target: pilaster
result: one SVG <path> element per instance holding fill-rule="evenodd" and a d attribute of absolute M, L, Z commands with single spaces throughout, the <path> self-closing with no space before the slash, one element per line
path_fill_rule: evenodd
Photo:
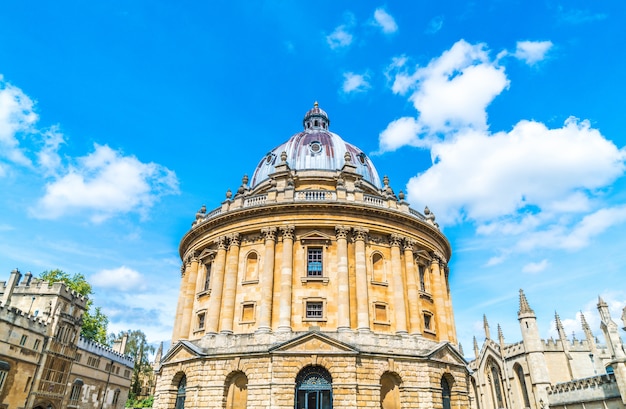
<path fill-rule="evenodd" d="M 217 239 L 218 250 L 215 260 L 215 270 L 214 275 L 212 278 L 211 293 L 209 301 L 209 306 L 207 312 L 206 333 L 216 334 L 219 328 L 220 312 L 221 308 L 225 269 L 226 249 L 227 238 L 223 236 Z"/>
<path fill-rule="evenodd" d="M 291 225 L 281 227 L 283 245 L 283 249 L 281 270 L 280 293 L 279 327 L 276 331 L 285 332 L 291 331 L 292 288 L 293 278 L 293 246 L 295 227 Z"/>
<path fill-rule="evenodd" d="M 370 332 L 369 308 L 370 306 L 369 302 L 366 261 L 365 246 L 365 241 L 367 237 L 368 229 L 359 227 L 355 227 L 353 231 L 353 238 L 355 245 L 355 262 L 356 284 L 357 306 L 357 330 L 360 332 Z"/>
<path fill-rule="evenodd" d="M 337 242 L 337 260 L 338 294 L 337 313 L 338 331 L 350 331 L 350 318 L 349 285 L 347 240 L 348 228 L 339 225 L 335 227 Z"/>
<path fill-rule="evenodd" d="M 232 334 L 233 326 L 235 303 L 237 285 L 238 267 L 240 244 L 240 237 L 238 233 L 233 233 L 229 238 L 230 244 L 228 252 L 228 256 L 225 270 L 224 285 L 222 305 L 222 316 L 220 333 Z"/>
<path fill-rule="evenodd" d="M 404 283 L 402 271 L 400 250 L 400 246 L 402 242 L 402 237 L 396 234 L 392 234 L 390 237 L 391 251 L 391 265 L 393 281 L 393 294 L 396 323 L 396 334 L 408 334 L 407 329 Z"/>
<path fill-rule="evenodd" d="M 259 327 L 257 332 L 264 333 L 271 331 L 271 322 L 273 293 L 274 271 L 275 253 L 276 233 L 277 229 L 274 227 L 266 227 L 261 230 L 265 241 L 265 254 L 263 268 L 263 273 L 261 279 L 261 300 L 259 308 Z"/>

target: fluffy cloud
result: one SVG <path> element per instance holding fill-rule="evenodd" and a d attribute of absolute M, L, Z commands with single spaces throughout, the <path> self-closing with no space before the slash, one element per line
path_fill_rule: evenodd
<path fill-rule="evenodd" d="M 68 167 L 64 174 L 46 185 L 45 194 L 31 211 L 32 215 L 37 218 L 54 219 L 69 214 L 82 211 L 86 212 L 94 222 L 100 222 L 120 213 L 139 212 L 142 216 L 162 195 L 178 193 L 178 182 L 174 172 L 156 163 L 143 163 L 133 156 L 127 156 L 106 146 L 96 144 L 93 152 L 76 160 L 76 164 Z"/>
<path fill-rule="evenodd" d="M 344 81 L 342 86 L 342 90 L 344 93 L 363 92 L 371 88 L 371 84 L 369 82 L 369 76 L 366 74 L 356 74 L 352 72 L 344 73 Z"/>
<path fill-rule="evenodd" d="M 488 228 L 499 232 L 526 224 L 531 227 L 538 213 L 556 214 L 566 212 L 565 202 L 570 204 L 572 211 L 588 211 L 588 199 L 594 190 L 606 186 L 623 174 L 625 153 L 601 135 L 599 131 L 590 127 L 588 122 L 571 118 L 559 129 L 549 129 L 541 123 L 530 121 L 521 121 L 509 133 L 501 132 L 496 134 L 474 131 L 466 132 L 446 141 L 434 144 L 431 148 L 433 166 L 423 173 L 411 179 L 408 184 L 409 199 L 415 203 L 428 198 L 430 208 L 438 209 L 437 216 L 445 222 L 459 221 L 463 219 L 481 222 L 492 221 L 504 216 L 534 214 L 530 219 L 522 217 L 518 224 L 508 219 L 500 220 Z"/>
<path fill-rule="evenodd" d="M 522 268 L 522 272 L 526 273 L 535 274 L 543 271 L 548 267 L 549 263 L 547 259 L 545 259 L 539 262 L 532 262 L 527 264 Z"/>
<path fill-rule="evenodd" d="M 517 44 L 515 53 L 513 55 L 518 59 L 523 60 L 526 64 L 533 65 L 540 61 L 544 59 L 548 51 L 552 48 L 553 44 L 551 41 L 518 41 Z"/>
<path fill-rule="evenodd" d="M 356 20 L 353 14 L 348 12 L 344 14 L 344 19 L 345 23 L 336 27 L 334 31 L 330 34 L 326 36 L 326 40 L 331 49 L 337 49 L 347 47 L 353 42 L 353 36 L 350 31 L 354 26 L 356 24 Z"/>
<path fill-rule="evenodd" d="M 379 8 L 374 11 L 374 21 L 376 26 L 380 27 L 384 34 L 388 34 L 395 33 L 398 29 L 397 25 L 394 18 L 383 9 Z"/>
<path fill-rule="evenodd" d="M 5 81 L 3 76 L 0 73 L 0 158 L 11 163 L 25 166 L 29 166 L 31 162 L 26 156 L 20 146 L 18 138 L 21 134 L 27 134 L 33 132 L 33 126 L 39 118 L 33 109 L 35 103 L 20 89 Z M 3 172 L 1 162 L 0 164 L 0 177 Z"/>
<path fill-rule="evenodd" d="M 406 60 L 395 58 L 387 72 L 396 71 L 391 90 L 397 94 L 404 95 L 410 92 L 409 99 L 419 113 L 415 129 L 421 131 L 423 135 L 452 132 L 464 129 L 475 129 L 484 130 L 487 126 L 486 108 L 497 95 L 507 88 L 509 83 L 502 67 L 490 60 L 488 52 L 483 44 L 472 45 L 461 39 L 438 58 L 434 59 L 425 67 L 417 67 L 413 73 L 406 71 Z M 380 136 L 380 151 L 383 152 L 395 143 L 384 138 L 391 133 L 384 131 Z M 411 140 L 415 140 L 421 136 L 416 134 Z"/>
<path fill-rule="evenodd" d="M 113 269 L 105 269 L 98 272 L 90 277 L 91 284 L 97 287 L 112 289 L 116 289 L 121 291 L 140 290 L 145 287 L 145 280 L 139 272 L 125 266 Z"/>

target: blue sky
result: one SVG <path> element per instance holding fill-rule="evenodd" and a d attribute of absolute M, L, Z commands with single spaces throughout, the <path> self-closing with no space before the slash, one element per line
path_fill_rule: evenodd
<path fill-rule="evenodd" d="M 14 267 L 35 273 L 54 268 L 85 274 L 94 285 L 96 302 L 111 317 L 110 331 L 141 328 L 153 343 L 170 338 L 179 280 L 178 243 L 203 203 L 211 210 L 223 200 L 227 189 L 237 189 L 244 174 L 251 174 L 260 157 L 301 129 L 302 116 L 316 100 L 329 113 L 332 130 L 370 154 L 380 174 L 387 174 L 395 191 L 403 190 L 414 208 L 429 206 L 452 243 L 451 282 L 458 334 L 468 357 L 473 334 L 482 340 L 482 313 L 487 314 L 493 332 L 499 322 L 509 343 L 521 339 L 516 320 L 518 288 L 523 288 L 538 316 L 543 337 L 554 336 L 553 312 L 558 311 L 568 333 L 582 337 L 576 314 L 581 310 L 599 335 L 595 301 L 602 294 L 617 321 L 626 300 L 623 274 L 626 269 L 623 233 L 626 221 L 624 106 L 626 61 L 626 4 L 618 1 L 568 1 L 388 2 L 319 1 L 315 2 L 260 1 L 170 2 L 144 1 L 5 3 L 0 18 L 0 270 L 6 278 Z"/>

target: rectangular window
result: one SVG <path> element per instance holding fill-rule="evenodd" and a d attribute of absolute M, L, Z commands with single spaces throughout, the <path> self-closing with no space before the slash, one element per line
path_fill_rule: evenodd
<path fill-rule="evenodd" d="M 253 303 L 246 303 L 248 304 L 243 304 L 242 309 L 242 322 L 254 322 L 255 320 L 255 304 Z"/>
<path fill-rule="evenodd" d="M 423 317 L 424 317 L 424 329 L 428 331 L 433 331 L 432 324 L 432 315 L 428 313 L 425 313 Z"/>
<path fill-rule="evenodd" d="M 323 273 L 322 264 L 322 248 L 309 248 L 307 258 L 307 276 L 312 277 L 322 277 Z"/>
<path fill-rule="evenodd" d="M 211 273 L 211 269 L 212 263 L 209 263 L 205 264 L 205 270 L 206 270 L 204 283 L 203 290 L 204 291 L 208 291 L 209 289 Z"/>
<path fill-rule="evenodd" d="M 309 301 L 307 302 L 306 303 L 306 318 L 309 319 L 323 319 L 323 302 L 319 301 Z"/>
<path fill-rule="evenodd" d="M 425 277 L 425 268 L 423 265 L 419 265 L 418 268 L 419 272 L 420 290 L 424 292 L 426 292 Z"/>
<path fill-rule="evenodd" d="M 38 349 L 40 345 L 40 340 L 38 339 L 36 339 L 34 343 L 33 349 L 35 350 L 39 350 Z"/>
<path fill-rule="evenodd" d="M 20 346 L 24 346 L 27 340 L 28 336 L 26 335 L 22 335 L 20 342 Z"/>
<path fill-rule="evenodd" d="M 205 325 L 205 313 L 199 313 L 198 316 L 198 329 L 204 329 Z"/>
<path fill-rule="evenodd" d="M 81 362 L 80 361 L 82 357 L 83 356 L 79 353 L 77 353 L 75 357 L 75 361 L 77 362 Z"/>
<path fill-rule="evenodd" d="M 380 322 L 386 322 L 387 320 L 387 310 L 386 305 L 382 304 L 375 304 L 375 318 L 374 316 L 375 321 Z"/>
<path fill-rule="evenodd" d="M 111 368 L 111 364 L 106 364 L 105 369 L 106 372 L 109 372 Z"/>

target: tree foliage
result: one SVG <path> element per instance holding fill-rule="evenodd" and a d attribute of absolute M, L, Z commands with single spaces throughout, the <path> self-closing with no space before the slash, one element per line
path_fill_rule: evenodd
<path fill-rule="evenodd" d="M 88 298 L 85 312 L 82 317 L 83 321 L 81 332 L 82 337 L 107 345 L 107 336 L 108 318 L 104 315 L 99 307 L 94 308 L 93 313 L 91 309 L 93 301 Z M 59 269 L 56 269 L 48 271 L 44 271 L 39 278 L 51 284 L 55 282 L 63 282 L 72 290 L 84 296 L 89 297 L 94 293 L 92 287 L 88 282 L 83 274 L 77 273 L 71 275 Z"/>
<path fill-rule="evenodd" d="M 151 365 L 149 355 L 155 352 L 155 347 L 147 342 L 146 335 L 140 330 L 129 330 L 125 331 L 120 331 L 117 335 L 113 334 L 109 335 L 109 344 L 122 339 L 125 334 L 128 337 L 124 353 L 133 357 L 135 361 L 131 386 L 129 393 L 130 397 L 133 398 L 141 394 L 142 383 L 142 379 L 149 378 L 153 370 Z"/>

